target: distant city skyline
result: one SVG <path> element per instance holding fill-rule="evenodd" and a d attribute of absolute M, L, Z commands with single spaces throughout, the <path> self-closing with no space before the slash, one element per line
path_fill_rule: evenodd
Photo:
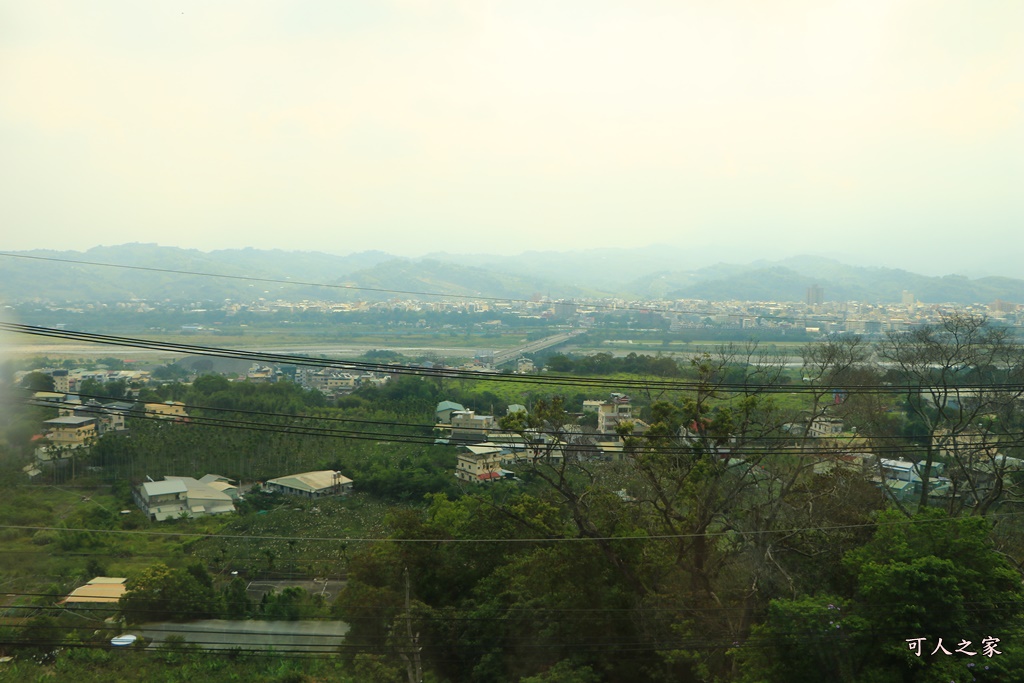
<path fill-rule="evenodd" d="M 499 254 L 661 244 L 705 250 L 728 263 L 810 254 L 934 275 L 954 273 L 1024 276 L 1014 250 L 1024 214 L 1024 46 L 1019 39 L 1024 3 L 947 0 L 879 2 L 796 0 L 784 3 L 734 0 L 716 4 L 563 0 L 557 3 L 387 0 L 370 3 L 141 3 L 108 0 L 82 5 L 0 1 L 0 145 L 0 205 L 4 206 L 0 250 L 75 249 L 140 241 L 208 250 L 246 247 L 350 253 L 373 249 L 411 258 L 434 252 Z"/>

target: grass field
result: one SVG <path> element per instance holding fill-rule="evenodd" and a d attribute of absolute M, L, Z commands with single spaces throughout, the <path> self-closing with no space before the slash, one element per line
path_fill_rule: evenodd
<path fill-rule="evenodd" d="M 108 486 L 86 484 L 75 486 L 20 485 L 0 490 L 0 521 L 0 583 L 7 594 L 4 605 L 21 604 L 39 601 L 49 605 L 57 600 L 50 594 L 64 594 L 97 574 L 123 576 L 157 562 L 180 566 L 188 561 L 184 549 L 187 536 L 155 535 L 150 532 L 216 533 L 227 521 L 213 518 L 175 522 L 167 526 L 151 524 L 134 505 L 126 507 L 126 502 L 115 497 Z M 75 531 L 88 528 L 95 531 Z"/>
<path fill-rule="evenodd" d="M 312 333 L 305 331 L 280 329 L 246 331 L 242 334 L 183 334 L 140 330 L 120 335 L 166 343 L 248 350 L 267 350 L 315 356 L 328 353 L 353 358 L 373 350 L 396 349 L 399 353 L 411 357 L 430 355 L 454 357 L 471 357 L 479 350 L 496 351 L 515 347 L 526 342 L 522 334 L 489 335 L 405 334 L 384 334 Z M 103 356 L 136 360 L 145 365 L 159 365 L 172 361 L 181 355 L 163 351 L 87 343 L 26 335 L 11 335 L 7 340 L 5 357 L 14 361 L 43 357 L 58 361 L 82 359 L 83 363 Z"/>
<path fill-rule="evenodd" d="M 0 583 L 3 607 L 50 604 L 95 575 L 123 576 L 157 563 L 182 567 L 199 558 L 214 574 L 230 580 L 232 570 L 248 577 L 343 576 L 348 552 L 356 549 L 361 540 L 344 542 L 324 539 L 366 539 L 386 536 L 385 517 L 390 508 L 362 494 L 311 501 L 280 496 L 275 508 L 261 512 L 158 523 L 149 521 L 134 505 L 127 507 L 105 486 L 91 485 L 75 486 L 22 485 L 0 490 Z"/>
<path fill-rule="evenodd" d="M 364 494 L 355 493 L 343 498 L 326 498 L 314 501 L 281 496 L 277 507 L 268 511 L 233 517 L 221 531 L 222 537 L 201 538 L 188 544 L 188 552 L 221 574 L 237 571 L 251 578 L 257 576 L 274 576 L 337 577 L 345 573 L 348 553 L 357 549 L 364 539 L 387 536 L 385 518 L 392 507 L 376 501 Z"/>

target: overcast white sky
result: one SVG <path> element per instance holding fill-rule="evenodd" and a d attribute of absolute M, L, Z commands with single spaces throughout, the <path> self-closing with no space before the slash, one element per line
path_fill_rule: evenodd
<path fill-rule="evenodd" d="M 365 0 L 310 2 L 106 1 L 78 2 L 0 1 L 0 249 L 72 248 L 137 241 L 204 249 L 251 246 L 347 253 L 371 248 L 409 256 L 431 251 L 516 253 L 520 251 L 661 243 L 755 248 L 768 257 L 814 252 L 938 272 L 968 269 L 1017 257 L 1024 207 L 1024 3 L 1017 0 L 716 0 L 511 0 Z"/>

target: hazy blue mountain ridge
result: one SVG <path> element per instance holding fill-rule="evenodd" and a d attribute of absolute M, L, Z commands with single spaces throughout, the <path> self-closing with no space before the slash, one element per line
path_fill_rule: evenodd
<path fill-rule="evenodd" d="M 85 252 L 40 250 L 21 254 L 59 259 L 134 266 L 126 269 L 0 256 L 0 297 L 3 301 L 110 302 L 130 299 L 208 301 L 269 299 L 353 301 L 422 296 L 369 289 L 521 299 L 539 295 L 555 298 L 614 296 L 637 299 L 684 298 L 719 300 L 804 301 L 808 286 L 822 286 L 826 301 L 899 302 L 907 289 L 921 302 L 990 303 L 996 299 L 1024 303 L 1024 280 L 1004 277 L 925 276 L 894 268 L 852 266 L 830 258 L 799 256 L 777 261 L 756 260 L 746 264 L 715 262 L 686 265 L 698 259 L 696 252 L 667 247 L 585 249 L 571 252 L 527 252 L 515 256 L 434 254 L 432 258 L 402 258 L 377 250 L 341 256 L 309 251 L 230 249 L 209 252 L 137 243 L 96 247 Z M 327 287 L 290 284 L 286 281 L 332 285 Z M 227 277 L 204 277 L 186 273 L 214 273 Z M 238 278 L 263 278 L 283 282 L 260 282 Z"/>

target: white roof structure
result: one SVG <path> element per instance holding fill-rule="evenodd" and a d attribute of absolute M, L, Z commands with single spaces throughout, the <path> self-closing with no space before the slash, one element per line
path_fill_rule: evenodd
<path fill-rule="evenodd" d="M 204 484 L 209 484 L 217 482 L 229 482 L 233 481 L 229 478 L 221 475 L 215 474 L 208 474 L 201 477 L 198 481 Z"/>
<path fill-rule="evenodd" d="M 191 477 L 177 476 L 165 476 L 165 480 L 178 482 L 185 487 L 191 507 L 192 501 L 196 500 L 213 501 L 217 501 L 234 506 L 231 498 L 224 492 L 215 488 L 209 484 L 203 483 Z"/>
<path fill-rule="evenodd" d="M 171 479 L 165 478 L 165 480 L 156 482 L 145 482 L 142 486 L 148 497 L 179 493 L 184 493 L 188 490 L 184 482 L 178 479 Z"/>
<path fill-rule="evenodd" d="M 340 485 L 351 484 L 352 480 L 333 470 L 322 470 L 296 474 L 268 480 L 266 483 L 309 493 L 314 493 Z"/>
<path fill-rule="evenodd" d="M 95 577 L 85 585 L 77 588 L 61 601 L 62 604 L 97 603 L 117 603 L 126 590 L 126 578 L 114 577 Z"/>
<path fill-rule="evenodd" d="M 43 423 L 57 427 L 78 427 L 87 425 L 96 421 L 94 417 L 72 416 L 62 416 L 44 421 Z"/>
<path fill-rule="evenodd" d="M 491 455 L 501 453 L 502 448 L 494 445 L 481 444 L 479 445 L 470 445 L 466 446 L 467 450 L 468 450 L 475 455 L 482 456 Z"/>

